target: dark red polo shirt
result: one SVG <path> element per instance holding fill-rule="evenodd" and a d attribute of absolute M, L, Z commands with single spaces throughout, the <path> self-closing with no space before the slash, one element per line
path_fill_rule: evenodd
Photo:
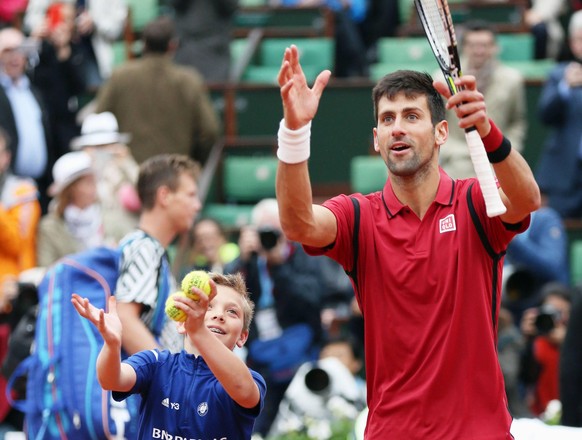
<path fill-rule="evenodd" d="M 503 257 L 507 244 L 516 233 L 525 230 L 529 224 L 529 218 L 520 225 L 506 225 L 498 218 L 488 219 L 480 187 L 475 179 L 454 181 L 442 171 L 436 198 L 421 221 L 409 208 L 397 201 L 389 181 L 382 192 L 356 196 L 360 205 L 360 226 L 357 267 L 357 293 L 365 324 L 365 348 L 369 411 L 366 439 L 418 440 L 502 440 L 512 438 L 509 433 L 511 420 L 507 407 L 502 373 L 498 363 L 496 348 L 496 329 L 500 298 Z M 338 222 L 337 240 L 330 249 L 305 248 L 312 254 L 325 253 L 351 271 L 354 255 L 352 232 L 354 228 L 354 208 L 349 196 L 340 195 L 323 204 L 334 213 Z M 468 192 L 472 200 L 473 214 L 478 221 L 485 244 L 472 218 Z"/>

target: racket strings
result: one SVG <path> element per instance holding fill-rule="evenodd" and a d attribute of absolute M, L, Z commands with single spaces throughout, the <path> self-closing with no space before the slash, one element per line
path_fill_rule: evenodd
<path fill-rule="evenodd" d="M 418 10 L 420 17 L 431 45 L 445 66 L 450 68 L 451 64 L 451 55 L 448 47 L 453 43 L 447 24 L 446 13 L 438 1 L 432 0 L 416 0 L 420 7 Z"/>

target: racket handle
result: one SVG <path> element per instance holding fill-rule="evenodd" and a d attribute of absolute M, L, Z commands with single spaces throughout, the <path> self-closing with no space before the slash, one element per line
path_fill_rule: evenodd
<path fill-rule="evenodd" d="M 477 178 L 481 187 L 486 207 L 488 217 L 494 217 L 505 213 L 507 209 L 503 203 L 494 177 L 493 171 L 491 167 L 482 141 L 477 130 L 473 129 L 465 132 L 466 141 L 469 149 L 470 155 Z"/>

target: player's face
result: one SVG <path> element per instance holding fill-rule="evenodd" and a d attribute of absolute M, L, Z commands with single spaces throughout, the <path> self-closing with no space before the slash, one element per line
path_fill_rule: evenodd
<path fill-rule="evenodd" d="M 446 128 L 443 132 L 443 124 L 439 123 L 436 130 L 431 121 L 431 115 L 425 95 L 414 98 L 408 98 L 401 92 L 390 101 L 386 96 L 381 98 L 378 104 L 378 119 L 377 126 L 374 130 L 374 142 L 375 148 L 382 156 L 391 174 L 404 177 L 414 175 L 429 166 L 438 164 L 438 147 L 445 141 L 441 138 L 446 136 Z"/>
<path fill-rule="evenodd" d="M 225 346 L 232 350 L 237 346 L 242 347 L 248 335 L 248 331 L 243 331 L 244 323 L 244 316 L 241 295 L 232 288 L 218 285 L 217 288 L 217 294 L 209 305 L 205 317 L 205 324 Z"/>
<path fill-rule="evenodd" d="M 171 200 L 169 204 L 171 208 L 173 221 L 175 225 L 176 233 L 185 232 L 189 230 L 196 216 L 201 208 L 201 203 L 199 198 L 197 185 L 193 178 L 187 174 L 182 174 L 179 179 L 178 189 L 170 194 Z"/>

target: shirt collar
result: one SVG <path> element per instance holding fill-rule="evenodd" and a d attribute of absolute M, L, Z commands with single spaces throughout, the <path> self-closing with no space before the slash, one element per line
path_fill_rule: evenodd
<path fill-rule="evenodd" d="M 21 89 L 25 89 L 29 88 L 30 84 L 29 78 L 25 75 L 21 75 L 21 76 L 16 83 L 4 72 L 0 72 L 0 85 L 5 89 L 16 88 Z"/>
<path fill-rule="evenodd" d="M 455 181 L 449 176 L 446 173 L 440 166 L 439 169 L 440 179 L 436 196 L 434 202 L 438 203 L 444 206 L 448 206 L 452 205 L 454 192 Z M 405 207 L 398 199 L 395 195 L 392 187 L 390 179 L 388 179 L 382 192 L 382 199 L 389 218 L 393 218 L 397 214 Z"/>

